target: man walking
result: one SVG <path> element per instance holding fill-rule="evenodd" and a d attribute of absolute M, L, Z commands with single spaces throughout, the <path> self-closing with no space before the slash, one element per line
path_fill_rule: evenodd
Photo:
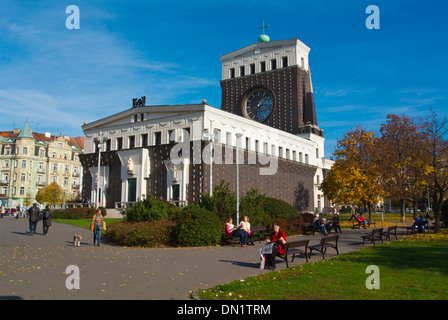
<path fill-rule="evenodd" d="M 34 203 L 32 208 L 29 211 L 29 221 L 30 235 L 33 235 L 35 232 L 36 234 L 36 227 L 38 222 L 40 218 L 40 211 L 38 207 L 37 208 L 37 203 Z"/>

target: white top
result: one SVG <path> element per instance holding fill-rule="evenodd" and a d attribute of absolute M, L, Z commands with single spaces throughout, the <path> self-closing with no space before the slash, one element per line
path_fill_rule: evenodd
<path fill-rule="evenodd" d="M 250 224 L 251 223 L 247 222 L 242 221 L 240 224 L 240 226 L 243 230 L 248 231 L 250 230 Z"/>

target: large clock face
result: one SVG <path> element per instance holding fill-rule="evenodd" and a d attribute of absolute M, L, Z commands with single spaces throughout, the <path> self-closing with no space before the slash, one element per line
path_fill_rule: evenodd
<path fill-rule="evenodd" d="M 257 121 L 262 122 L 268 119 L 272 113 L 274 109 L 274 99 L 273 94 L 264 88 L 258 88 L 248 92 L 244 99 L 242 107 L 243 115 L 249 118 Z"/>

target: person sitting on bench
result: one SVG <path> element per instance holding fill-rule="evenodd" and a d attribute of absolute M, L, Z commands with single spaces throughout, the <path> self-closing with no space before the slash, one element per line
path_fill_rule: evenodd
<path fill-rule="evenodd" d="M 359 225 L 362 225 L 365 230 L 366 228 L 366 226 L 367 222 L 365 218 L 361 212 L 359 215 L 359 217 L 354 218 L 358 221 Z"/>
<path fill-rule="evenodd" d="M 233 219 L 228 217 L 226 227 L 226 232 L 232 236 L 233 237 L 239 237 L 240 239 L 241 246 L 245 247 L 249 246 L 247 244 L 247 234 L 246 232 L 242 232 L 239 228 L 235 228 L 233 224 Z"/>
<path fill-rule="evenodd" d="M 266 268 L 272 269 L 276 269 L 275 262 L 275 256 L 279 256 L 284 254 L 285 253 L 284 246 L 286 243 L 286 237 L 285 233 L 281 230 L 280 229 L 280 225 L 279 227 L 278 223 L 273 223 L 273 231 L 270 236 L 270 239 L 267 240 L 267 243 L 274 242 L 276 242 L 275 243 L 272 249 L 272 254 L 266 254 L 264 255 L 266 263 Z"/>

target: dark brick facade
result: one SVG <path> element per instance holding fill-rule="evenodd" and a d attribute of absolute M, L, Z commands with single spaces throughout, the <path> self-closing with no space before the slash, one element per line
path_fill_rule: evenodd
<path fill-rule="evenodd" d="M 291 204 L 300 211 L 314 211 L 314 191 L 313 180 L 317 167 L 283 159 L 278 159 L 278 172 L 274 175 L 259 175 L 260 164 L 248 164 L 248 152 L 244 150 L 244 163 L 239 164 L 239 187 L 240 196 L 244 196 L 251 188 L 256 188 L 260 193 L 264 193 L 269 197 L 281 199 Z M 167 170 L 163 161 L 169 159 L 171 149 L 173 145 L 148 146 L 150 161 L 150 175 L 146 182 L 146 194 L 151 194 L 158 198 L 167 199 Z M 106 196 L 106 207 L 114 207 L 115 202 L 121 202 L 121 164 L 116 151 L 102 152 L 100 165 L 109 167 L 109 186 Z M 189 183 L 186 187 L 187 191 L 187 199 L 189 204 L 197 202 L 202 192 L 208 192 L 210 184 L 209 174 L 210 166 L 204 163 L 194 165 L 192 157 L 190 161 Z M 213 164 L 213 185 L 218 185 L 222 179 L 228 182 L 231 189 L 236 191 L 236 152 L 233 147 L 233 164 L 225 164 L 225 147 L 222 151 L 222 164 Z M 84 169 L 83 188 L 83 200 L 90 200 L 92 180 L 88 167 L 97 167 L 98 154 L 83 154 L 80 159 Z M 201 142 L 201 152 L 207 143 Z"/>
<path fill-rule="evenodd" d="M 221 109 L 228 112 L 242 116 L 242 107 L 244 95 L 253 88 L 262 86 L 267 87 L 274 92 L 276 106 L 274 112 L 270 118 L 264 122 L 267 125 L 294 134 L 305 132 L 312 132 L 322 136 L 321 130 L 316 130 L 311 126 L 305 127 L 306 122 L 317 126 L 316 114 L 314 104 L 314 99 L 311 88 L 311 82 L 310 73 L 297 66 L 289 67 L 221 81 L 222 97 Z"/>

